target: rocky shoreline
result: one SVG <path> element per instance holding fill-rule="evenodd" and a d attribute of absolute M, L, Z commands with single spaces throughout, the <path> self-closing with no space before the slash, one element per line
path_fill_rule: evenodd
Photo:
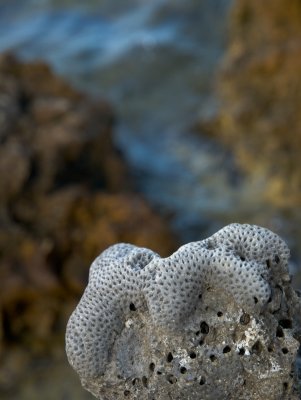
<path fill-rule="evenodd" d="M 27 369 L 34 371 L 34 365 L 40 365 L 65 362 L 62 353 L 64 345 L 64 330 L 69 313 L 86 285 L 89 262 L 109 245 L 120 241 L 133 242 L 141 246 L 151 246 L 162 255 L 170 254 L 176 247 L 176 239 L 167 227 L 167 223 L 153 211 L 145 199 L 133 192 L 130 176 L 122 156 L 113 142 L 114 114 L 108 102 L 93 100 L 73 89 L 50 71 L 49 67 L 42 63 L 21 63 L 9 53 L 0 56 L 0 116 L 2 123 L 0 129 L 0 242 L 1 260 L 0 283 L 0 359 L 1 363 L 0 380 L 0 393 L 11 397 L 19 395 Z M 35 398 L 33 392 L 29 398 Z"/>

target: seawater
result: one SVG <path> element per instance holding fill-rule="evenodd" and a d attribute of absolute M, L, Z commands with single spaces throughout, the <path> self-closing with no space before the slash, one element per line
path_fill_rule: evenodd
<path fill-rule="evenodd" d="M 172 225 L 183 241 L 197 240 L 214 232 L 225 224 L 233 221 L 255 223 L 267 226 L 284 236 L 292 247 L 297 261 L 300 257 L 297 248 L 295 215 L 282 215 L 280 211 L 265 204 L 261 194 L 264 182 L 253 182 L 240 175 L 229 153 L 214 141 L 194 134 L 192 127 L 202 114 L 213 114 L 217 106 L 214 85 L 219 66 L 225 52 L 227 37 L 227 20 L 232 0 L 101 0 L 97 1 L 61 0 L 0 0 L 0 51 L 11 50 L 26 60 L 41 59 L 47 61 L 59 75 L 63 76 L 76 87 L 96 97 L 106 98 L 114 105 L 118 119 L 115 140 L 125 155 L 133 171 L 138 190 L 145 195 L 160 212 L 169 216 Z"/>

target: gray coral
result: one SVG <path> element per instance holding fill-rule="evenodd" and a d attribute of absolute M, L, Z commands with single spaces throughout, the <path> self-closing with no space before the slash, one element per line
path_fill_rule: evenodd
<path fill-rule="evenodd" d="M 91 265 L 89 277 L 89 283 L 79 304 L 68 322 L 66 338 L 66 346 L 69 362 L 81 377 L 90 378 L 95 377 L 103 373 L 107 365 L 109 353 L 116 335 L 122 330 L 126 319 L 134 307 L 140 307 L 142 299 L 141 292 L 142 286 L 141 271 L 152 259 L 156 254 L 148 249 L 144 249 L 128 244 L 117 244 L 104 251 Z"/>
<path fill-rule="evenodd" d="M 251 399 L 268 398 L 283 398 L 284 378 L 287 393 L 292 394 L 291 364 L 296 354 L 298 343 L 291 335 L 292 322 L 287 325 L 280 344 L 279 325 L 275 316 L 279 314 L 280 321 L 291 321 L 293 310 L 300 305 L 290 287 L 287 267 L 289 251 L 283 240 L 269 230 L 256 226 L 231 224 L 205 240 L 186 244 L 169 257 L 163 258 L 150 250 L 127 244 L 117 244 L 104 251 L 93 263 L 90 270 L 89 283 L 79 304 L 69 320 L 66 335 L 66 349 L 69 362 L 78 373 L 84 386 L 100 399 L 115 399 L 127 397 L 138 399 L 193 398 L 214 399 L 236 396 L 239 390 Z M 260 360 L 269 379 L 276 378 L 282 382 L 274 387 L 272 396 L 267 391 L 263 372 L 259 373 L 254 367 Z M 275 347 L 280 350 L 277 358 L 274 352 Z M 223 383 L 215 387 L 217 378 Z M 289 354 L 285 360 L 280 359 L 285 354 Z M 250 387 L 245 383 L 247 374 Z"/>

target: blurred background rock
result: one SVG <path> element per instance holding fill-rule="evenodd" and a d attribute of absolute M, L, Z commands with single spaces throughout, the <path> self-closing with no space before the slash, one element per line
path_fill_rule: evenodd
<path fill-rule="evenodd" d="M 301 141 L 299 116 L 301 60 L 300 56 L 301 8 L 298 1 L 277 0 L 268 5 L 259 1 L 202 0 L 106 1 L 0 0 L 0 229 L 0 397 L 4 399 L 76 399 L 91 398 L 81 389 L 76 375 L 67 364 L 64 352 L 64 333 L 66 321 L 84 289 L 90 263 L 99 252 L 114 242 L 126 241 L 158 251 L 162 256 L 170 254 L 181 243 L 206 237 L 232 221 L 260 224 L 272 229 L 286 239 L 292 251 L 291 269 L 296 275 L 295 286 L 300 288 L 301 191 L 301 171 L 299 165 Z"/>
<path fill-rule="evenodd" d="M 60 365 L 59 359 L 64 360 L 64 333 L 66 321 L 86 284 L 89 264 L 103 249 L 116 242 L 132 242 L 144 246 L 154 246 L 158 252 L 168 255 L 174 248 L 175 241 L 166 224 L 151 208 L 141 196 L 132 192 L 128 169 L 112 141 L 113 114 L 109 105 L 102 101 L 93 101 L 72 89 L 59 78 L 53 75 L 45 64 L 38 63 L 22 64 L 10 55 L 3 55 L 0 60 L 0 71 L 2 116 L 0 156 L 1 190 L 0 246 L 1 256 L 0 283 L 1 317 L 1 389 L 12 398 L 22 398 L 24 391 L 24 380 L 29 376 L 44 390 L 36 375 L 48 368 L 37 368 L 41 363 L 52 364 L 57 369 Z M 56 392 L 49 388 L 48 398 L 67 398 L 59 388 L 63 382 L 67 386 L 67 397 L 74 398 L 74 393 L 69 393 L 72 387 L 66 378 L 66 374 L 61 372 L 57 377 L 61 382 L 53 382 Z M 41 397 L 38 388 L 33 387 L 26 398 Z"/>

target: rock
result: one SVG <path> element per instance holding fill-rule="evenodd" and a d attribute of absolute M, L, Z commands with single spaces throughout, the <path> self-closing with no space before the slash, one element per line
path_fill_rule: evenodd
<path fill-rule="evenodd" d="M 301 148 L 301 124 L 299 116 L 301 85 L 299 77 L 301 72 L 301 29 L 300 25 L 301 9 L 299 0 L 290 1 L 289 7 L 285 0 L 275 0 L 272 4 L 258 0 L 252 1 L 234 1 L 229 23 L 229 44 L 221 70 L 217 87 L 217 92 L 220 102 L 215 118 L 201 121 L 201 129 L 222 139 L 233 149 L 239 163 L 253 178 L 264 182 L 264 194 L 267 200 L 279 206 L 301 206 L 301 174 L 299 164 Z"/>
<path fill-rule="evenodd" d="M 207 239 L 182 246 L 168 258 L 162 258 L 151 250 L 123 243 L 108 247 L 91 265 L 88 285 L 78 305 L 69 320 L 66 332 L 66 350 L 69 362 L 79 375 L 83 386 L 99 400 L 128 399 L 210 399 L 242 399 L 255 400 L 298 399 L 296 358 L 300 342 L 301 323 L 300 319 L 301 301 L 292 288 L 288 268 L 289 251 L 286 245 L 277 235 L 266 229 L 256 226 L 231 224 Z"/>
<path fill-rule="evenodd" d="M 13 162 L 19 168 L 16 172 L 13 189 L 8 192 L 8 196 L 18 194 L 27 184 L 27 191 L 46 192 L 56 187 L 80 181 L 91 187 L 100 187 L 117 191 L 129 187 L 125 165 L 120 155 L 113 144 L 112 131 L 114 116 L 110 107 L 105 101 L 93 101 L 86 96 L 75 91 L 53 74 L 45 64 L 40 63 L 22 64 L 10 55 L 0 57 L 0 77 L 3 82 L 12 82 L 5 85 L 1 94 L 2 98 L 1 118 L 5 121 L 11 121 L 5 123 L 0 134 L 4 139 L 1 144 L 1 158 L 0 171 L 4 174 Z M 17 175 L 18 170 L 22 171 L 21 176 Z"/>
<path fill-rule="evenodd" d="M 62 348 L 66 319 L 86 284 L 88 273 L 87 264 L 102 250 L 114 243 L 126 240 L 142 246 L 152 246 L 164 256 L 175 249 L 176 240 L 169 230 L 166 222 L 155 213 L 141 196 L 134 193 L 125 162 L 113 142 L 114 115 L 110 106 L 104 100 L 94 100 L 74 90 L 42 63 L 22 63 L 12 56 L 6 54 L 0 56 L 0 248 L 1 259 L 0 280 L 0 375 L 5 377 L 4 391 L 17 389 L 27 364 L 31 363 L 33 357 L 46 357 L 51 361 Z M 20 368 L 12 362 L 15 352 L 18 360 L 20 353 L 25 361 Z M 20 397 L 14 392 L 9 392 L 12 398 Z M 0 381 L 0 398 L 3 385 Z"/>

